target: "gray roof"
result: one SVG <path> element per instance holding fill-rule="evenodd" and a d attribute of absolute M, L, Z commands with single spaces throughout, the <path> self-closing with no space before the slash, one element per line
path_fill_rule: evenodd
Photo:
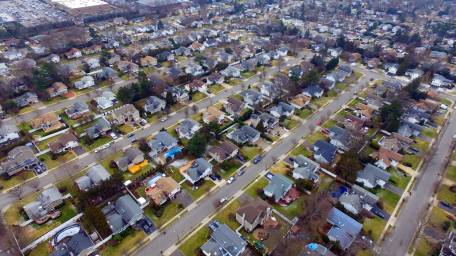
<path fill-rule="evenodd" d="M 294 107 L 288 103 L 280 102 L 278 104 L 270 108 L 270 112 L 274 111 L 280 114 L 281 116 L 287 113 L 292 113 L 294 111 Z"/>
<path fill-rule="evenodd" d="M 338 126 L 334 126 L 328 129 L 330 133 L 330 137 L 332 140 L 336 140 L 343 144 L 344 146 L 348 146 L 350 144 L 351 140 L 350 134 L 344 129 Z"/>
<path fill-rule="evenodd" d="M 334 226 L 328 231 L 328 236 L 333 237 L 339 241 L 341 247 L 344 249 L 348 248 L 356 238 L 362 228 L 362 224 L 361 224 L 352 218 L 341 211 L 334 207 L 333 207 L 329 213 L 327 218 L 328 222 Z"/>
<path fill-rule="evenodd" d="M 201 177 L 201 176 L 205 171 L 207 169 L 211 167 L 211 165 L 206 159 L 202 158 L 198 158 L 193 162 L 191 167 L 187 170 L 187 175 L 194 181 L 198 181 Z"/>
<path fill-rule="evenodd" d="M 89 189 L 92 184 L 91 180 L 88 176 L 84 175 L 76 179 L 75 182 L 77 186 L 80 190 L 84 190 Z"/>
<path fill-rule="evenodd" d="M 237 129 L 230 134 L 231 138 L 237 142 L 240 143 L 245 143 L 260 135 L 260 132 L 250 126 L 245 125 Z"/>
<path fill-rule="evenodd" d="M 181 122 L 177 128 L 181 134 L 191 135 L 192 128 L 195 126 L 199 126 L 199 125 L 195 120 L 189 119 L 185 119 L 185 120 Z"/>
<path fill-rule="evenodd" d="M 218 256 L 237 256 L 241 254 L 245 249 L 247 245 L 246 241 L 239 235 L 228 227 L 226 224 L 222 224 L 216 221 L 214 221 L 209 224 L 209 228 L 211 229 L 211 238 L 200 248 L 211 255 Z"/>
<path fill-rule="evenodd" d="M 87 129 L 86 131 L 87 135 L 91 138 L 95 138 L 99 136 L 100 134 L 101 133 L 107 131 L 111 129 L 111 125 L 108 120 L 104 117 L 100 117 L 102 118 L 97 119 L 96 123 L 92 126 Z"/>
<path fill-rule="evenodd" d="M 346 204 L 350 205 L 357 210 L 357 212 L 361 211 L 362 209 L 361 199 L 359 195 L 355 194 L 344 193 L 339 199 L 340 203 Z"/>
<path fill-rule="evenodd" d="M 138 204 L 134 200 L 130 195 L 123 195 L 116 200 L 115 204 L 116 210 L 118 213 L 122 215 L 122 219 L 126 222 L 128 222 L 136 216 L 142 213 L 142 210 Z"/>
<path fill-rule="evenodd" d="M 378 167 L 369 163 L 369 164 L 365 166 L 363 170 L 362 170 L 357 173 L 357 177 L 360 178 L 364 179 L 369 181 L 370 183 L 375 185 L 377 180 L 382 180 L 386 182 L 388 181 L 391 175 L 391 174 L 385 171 L 384 171 Z"/>
<path fill-rule="evenodd" d="M 38 198 L 38 199 L 44 206 L 53 202 L 64 199 L 63 198 L 63 196 L 57 188 L 58 187 L 51 187 L 41 192 L 43 193 L 41 193 Z"/>
<path fill-rule="evenodd" d="M 93 166 L 87 171 L 87 176 L 91 179 L 92 183 L 97 184 L 103 181 L 108 180 L 111 176 L 110 174 L 102 165 L 98 164 Z"/>
<path fill-rule="evenodd" d="M 306 93 L 307 93 L 312 96 L 314 96 L 318 94 L 323 93 L 323 89 L 320 86 L 316 85 L 312 85 L 307 87 L 302 91 Z"/>
<path fill-rule="evenodd" d="M 260 102 L 262 98 L 262 94 L 255 90 L 250 89 L 243 91 L 239 94 L 243 97 L 244 101 L 250 101 L 254 103 L 256 103 Z"/>
<path fill-rule="evenodd" d="M 316 173 L 319 167 L 319 164 L 308 158 L 302 155 L 298 155 L 298 156 L 292 158 L 291 160 L 292 160 L 294 164 L 298 165 L 298 167 L 293 170 L 293 172 L 298 174 L 306 179 L 309 179 L 314 180 L 318 179 L 318 175 Z"/>
<path fill-rule="evenodd" d="M 268 185 L 264 188 L 264 192 L 272 194 L 273 200 L 277 201 L 283 198 L 287 192 L 292 188 L 293 182 L 289 179 L 283 175 L 279 174 L 275 174 L 271 179 Z"/>
<path fill-rule="evenodd" d="M 163 100 L 155 96 L 151 96 L 147 98 L 146 98 L 144 107 L 145 111 L 152 112 L 157 111 L 157 109 L 164 108 L 162 107 L 166 106 L 166 102 Z"/>
<path fill-rule="evenodd" d="M 353 193 L 358 194 L 364 202 L 370 205 L 374 205 L 379 201 L 379 197 L 376 195 L 361 187 L 357 185 L 353 185 L 352 188 Z"/>
<path fill-rule="evenodd" d="M 327 142 L 322 140 L 318 140 L 314 145 L 314 150 L 316 154 L 320 155 L 329 162 L 331 162 L 334 160 L 337 150 L 337 148 L 333 145 Z"/>
<path fill-rule="evenodd" d="M 77 101 L 75 103 L 66 110 L 66 114 L 67 113 L 70 115 L 86 111 L 90 110 L 89 109 L 88 105 L 85 102 Z"/>

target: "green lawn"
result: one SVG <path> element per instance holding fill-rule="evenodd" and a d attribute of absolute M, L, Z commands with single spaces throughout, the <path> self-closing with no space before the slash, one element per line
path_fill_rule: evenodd
<path fill-rule="evenodd" d="M 49 143 L 54 142 L 62 136 L 63 135 L 58 135 L 53 137 L 52 137 L 45 140 L 39 141 L 41 142 L 36 142 L 36 144 L 38 148 L 40 151 L 44 151 L 44 150 L 48 149 L 49 145 Z"/>
<path fill-rule="evenodd" d="M 272 173 L 286 175 L 287 173 L 290 169 L 285 163 L 286 162 L 281 161 L 276 163 L 270 168 L 270 169 Z"/>
<path fill-rule="evenodd" d="M 363 102 L 360 98 L 356 98 L 352 100 L 348 103 L 348 106 L 353 107 L 357 105 L 358 103 L 362 103 Z"/>
<path fill-rule="evenodd" d="M 147 164 L 147 165 L 141 168 L 141 170 L 133 174 L 128 171 L 125 171 L 123 174 L 124 181 L 125 180 L 133 180 L 139 177 L 148 172 L 152 169 L 152 166 L 149 164 Z"/>
<path fill-rule="evenodd" d="M 419 156 L 415 155 L 406 154 L 402 160 L 402 164 L 407 165 L 407 164 L 411 166 L 412 169 L 416 170 L 421 160 L 421 158 Z"/>
<path fill-rule="evenodd" d="M 306 119 L 312 114 L 312 110 L 307 108 L 302 109 L 298 110 L 295 111 L 296 115 L 300 117 L 302 119 Z"/>
<path fill-rule="evenodd" d="M 442 209 L 438 207 L 434 207 L 431 212 L 431 215 L 429 219 L 429 224 L 433 225 L 435 227 L 440 228 L 445 222 L 449 220 L 449 215 Z"/>
<path fill-rule="evenodd" d="M 146 235 L 142 230 L 137 230 L 133 229 L 132 233 L 119 242 L 119 244 L 112 246 L 114 245 L 109 245 L 104 248 L 101 252 L 101 255 L 108 256 L 116 256 L 127 255 L 127 254 L 130 250 L 136 246 L 141 243 L 141 241 L 145 239 Z"/>
<path fill-rule="evenodd" d="M 194 190 L 192 190 L 192 186 L 187 182 L 185 182 L 181 185 L 182 189 L 187 191 L 187 193 L 191 196 L 194 201 L 201 197 L 210 191 L 215 185 L 214 183 L 208 180 L 205 180 L 202 185 L 199 186 L 198 189 Z"/>
<path fill-rule="evenodd" d="M 307 157 L 310 157 L 314 154 L 309 150 L 307 149 L 302 145 L 299 146 L 293 149 L 290 153 L 291 156 L 294 156 L 303 155 Z"/>
<path fill-rule="evenodd" d="M 88 145 L 83 142 L 85 140 L 82 140 L 82 143 L 83 147 L 89 151 L 90 151 L 101 146 L 106 144 L 112 141 L 112 138 L 110 137 L 104 136 L 96 139 L 91 143 L 93 144 Z"/>
<path fill-rule="evenodd" d="M 0 178 L 0 187 L 4 190 L 10 188 L 27 180 L 35 176 L 35 173 L 31 171 L 24 171 L 20 173 L 15 175 L 9 179 Z"/>
<path fill-rule="evenodd" d="M 390 215 L 393 212 L 400 198 L 400 196 L 394 193 L 384 189 L 378 189 L 377 193 L 375 193 L 376 195 L 380 197 L 381 201 L 383 202 L 383 206 L 384 210 L 388 212 Z"/>
<path fill-rule="evenodd" d="M 321 126 L 325 128 L 330 128 L 336 125 L 337 125 L 337 121 L 332 119 L 331 119 L 327 121 Z"/>
<path fill-rule="evenodd" d="M 52 169 L 75 158 L 76 156 L 75 154 L 71 152 L 67 152 L 67 153 L 58 156 L 57 159 L 53 160 L 51 156 L 51 153 L 47 153 L 39 156 L 38 158 L 45 163 L 48 169 Z"/>
<path fill-rule="evenodd" d="M 179 124 L 176 124 L 172 126 L 167 128 L 166 131 L 172 136 L 176 138 L 178 137 L 176 130 L 176 128 L 177 128 Z"/>
<path fill-rule="evenodd" d="M 343 91 L 344 90 L 349 86 L 345 83 L 343 82 L 341 82 L 343 83 L 339 82 L 337 82 L 335 87 L 338 89 Z"/>
<path fill-rule="evenodd" d="M 220 175 L 225 179 L 226 179 L 233 175 L 233 173 L 239 169 L 241 165 L 241 163 L 233 159 L 229 160 L 228 160 L 220 164 L 221 169 L 220 170 Z"/>
<path fill-rule="evenodd" d="M 238 200 L 234 200 L 215 216 L 214 219 L 229 226 L 232 230 L 236 230 L 240 225 L 236 220 L 234 216 L 235 216 L 237 209 L 241 207 L 241 202 Z"/>
<path fill-rule="evenodd" d="M 243 146 L 240 150 L 240 152 L 243 156 L 249 160 L 253 159 L 256 156 L 262 153 L 261 148 L 254 146 Z"/>
<path fill-rule="evenodd" d="M 450 106 L 452 105 L 452 101 L 448 99 L 444 98 L 441 98 L 440 100 L 440 104 L 441 103 L 445 105 Z"/>
<path fill-rule="evenodd" d="M 318 131 L 319 132 L 316 132 L 310 135 L 305 138 L 306 142 L 308 142 L 310 144 L 314 144 L 316 141 L 321 140 L 325 140 L 326 138 L 322 132 Z"/>
<path fill-rule="evenodd" d="M 217 94 L 224 89 L 224 86 L 220 84 L 216 84 L 209 86 L 208 91 L 213 94 Z"/>
<path fill-rule="evenodd" d="M 246 193 L 252 197 L 252 198 L 256 198 L 258 196 L 257 191 L 258 189 L 262 189 L 267 186 L 269 182 L 265 177 L 262 177 L 256 181 L 249 186 L 246 191 Z"/>
<path fill-rule="evenodd" d="M 437 134 L 436 129 L 430 128 L 426 128 L 421 131 L 421 133 L 425 136 L 431 138 L 436 138 L 437 136 Z"/>
<path fill-rule="evenodd" d="M 110 174 L 114 174 L 114 173 L 117 169 L 110 166 L 111 161 L 112 161 L 122 156 L 122 151 L 118 151 L 114 154 L 109 155 L 107 158 L 106 158 L 102 160 L 100 164 L 107 170 L 108 170 Z"/>
<path fill-rule="evenodd" d="M 418 138 L 415 139 L 416 143 L 415 142 L 412 146 L 418 149 L 422 152 L 428 151 L 427 150 L 429 146 L 429 142 L 426 141 L 422 139 Z"/>
<path fill-rule="evenodd" d="M 420 237 L 417 242 L 416 250 L 414 255 L 417 256 L 425 256 L 432 255 L 433 247 L 433 245 L 428 241 L 424 238 Z"/>
<path fill-rule="evenodd" d="M 402 189 L 405 189 L 411 178 L 411 177 L 400 171 L 394 168 L 391 168 L 390 173 L 392 174 L 390 178 L 390 182 L 394 185 Z"/>
<path fill-rule="evenodd" d="M 451 191 L 450 190 L 450 186 L 446 185 L 441 185 L 441 186 L 437 195 L 437 199 L 443 201 L 445 201 L 451 204 L 455 204 L 456 202 L 456 193 L 454 193 Z"/>
<path fill-rule="evenodd" d="M 273 204 L 273 208 L 285 215 L 287 218 L 291 220 L 292 219 L 295 217 L 299 216 L 299 215 L 304 207 L 305 203 L 305 195 L 303 195 L 290 204 L 286 206 L 282 206 L 277 204 Z"/>
<path fill-rule="evenodd" d="M 242 78 L 249 78 L 254 75 L 255 75 L 255 72 L 249 71 L 245 71 L 247 72 L 242 72 L 241 75 Z"/>
<path fill-rule="evenodd" d="M 202 113 L 197 113 L 193 115 L 192 114 L 191 119 L 192 119 L 198 122 L 202 122 L 203 118 Z"/>
<path fill-rule="evenodd" d="M 146 207 L 144 210 L 145 215 L 149 217 L 153 222 L 156 227 L 159 228 L 161 227 L 184 209 L 182 206 L 177 203 L 173 202 L 168 202 L 163 206 L 163 212 L 161 216 L 159 217 L 154 214 L 151 208 L 152 207 Z"/>
<path fill-rule="evenodd" d="M 207 97 L 207 95 L 201 92 L 197 92 L 193 94 L 192 95 L 192 102 L 197 102 Z"/>
<path fill-rule="evenodd" d="M 376 216 L 373 218 L 367 218 L 364 220 L 363 227 L 364 232 L 366 232 L 373 240 L 377 242 L 386 224 L 386 221 Z"/>
<path fill-rule="evenodd" d="M 185 179 L 183 175 L 180 173 L 178 169 L 172 168 L 170 167 L 166 169 L 165 174 L 170 177 L 172 177 L 175 181 L 179 183 L 180 182 Z"/>
<path fill-rule="evenodd" d="M 283 126 L 284 125 L 286 129 L 291 130 L 293 129 L 300 124 L 300 122 L 296 120 L 292 119 L 287 119 L 283 122 Z"/>
<path fill-rule="evenodd" d="M 85 132 L 86 132 L 87 129 L 96 124 L 96 123 L 98 119 L 96 119 L 94 120 L 89 122 L 78 126 L 73 128 L 74 131 L 79 135 Z"/>
<path fill-rule="evenodd" d="M 29 122 L 23 122 L 21 123 L 17 126 L 20 131 L 22 131 L 27 132 L 31 130 L 32 128 Z"/>
<path fill-rule="evenodd" d="M 77 120 L 74 120 L 68 117 L 65 112 L 62 111 L 60 114 L 60 116 L 65 123 L 70 126 L 73 126 L 79 123 L 78 122 Z"/>
<path fill-rule="evenodd" d="M 126 124 L 119 126 L 118 128 L 121 133 L 125 135 L 126 134 L 128 134 L 134 131 L 135 129 L 132 125 Z"/>
<path fill-rule="evenodd" d="M 33 249 L 26 255 L 28 256 L 46 256 L 50 254 L 50 247 L 48 242 L 46 241 L 41 243 L 40 243 Z"/>
<path fill-rule="evenodd" d="M 195 233 L 192 236 L 179 246 L 179 249 L 182 254 L 186 256 L 191 256 L 198 255 L 199 248 L 208 240 L 209 236 L 209 228 L 205 226 L 206 227 L 203 227 Z"/>
<path fill-rule="evenodd" d="M 456 182 L 456 166 L 449 166 L 447 170 L 446 178 L 447 178 L 455 182 Z"/>
<path fill-rule="evenodd" d="M 331 98 L 329 97 L 322 97 L 320 98 L 314 99 L 312 100 L 312 104 L 313 104 L 320 108 L 326 105 L 326 103 L 327 105 L 330 99 L 331 101 Z"/>

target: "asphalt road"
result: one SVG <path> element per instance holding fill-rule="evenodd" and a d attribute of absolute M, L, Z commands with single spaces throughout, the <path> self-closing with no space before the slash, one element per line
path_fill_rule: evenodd
<path fill-rule="evenodd" d="M 232 197 L 236 192 L 240 191 L 249 184 L 264 170 L 273 165 L 275 159 L 292 150 L 294 146 L 293 142 L 302 138 L 309 134 L 311 125 L 315 125 L 322 117 L 328 113 L 334 113 L 343 105 L 347 103 L 363 86 L 367 85 L 370 78 L 376 79 L 378 75 L 369 73 L 358 81 L 358 83 L 353 86 L 346 92 L 342 94 L 332 102 L 315 114 L 310 119 L 299 126 L 288 136 L 274 146 L 269 152 L 265 153 L 263 160 L 259 163 L 246 168 L 244 175 L 231 184 L 223 186 L 218 190 L 206 196 L 205 200 L 203 200 L 194 208 L 183 215 L 169 226 L 161 233 L 138 251 L 136 255 L 145 256 L 157 256 L 161 255 L 161 251 L 165 251 L 176 243 L 195 228 L 208 216 L 216 212 L 216 208 L 214 206 L 214 202 L 224 197 Z"/>
<path fill-rule="evenodd" d="M 402 256 L 406 254 L 410 244 L 426 213 L 429 208 L 430 199 L 433 195 L 436 187 L 439 183 L 442 174 L 445 169 L 446 163 L 446 159 L 450 152 L 453 141 L 453 137 L 456 133 L 456 113 L 453 111 L 450 116 L 449 120 L 437 142 L 434 151 L 429 160 L 425 162 L 411 195 L 406 201 L 399 215 L 394 228 L 381 247 L 380 255 Z"/>

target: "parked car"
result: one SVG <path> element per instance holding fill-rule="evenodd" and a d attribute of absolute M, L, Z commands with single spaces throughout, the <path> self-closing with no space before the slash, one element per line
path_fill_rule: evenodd
<path fill-rule="evenodd" d="M 381 209 L 374 208 L 373 211 L 373 213 L 383 219 L 387 218 L 386 217 L 383 211 L 379 210 Z"/>
<path fill-rule="evenodd" d="M 227 183 L 230 184 L 234 182 L 235 181 L 235 177 L 233 176 L 232 176 L 228 179 Z"/>
<path fill-rule="evenodd" d="M 242 167 L 238 172 L 238 176 L 242 176 L 245 172 L 245 168 L 247 167 Z"/>
<path fill-rule="evenodd" d="M 118 136 L 116 133 L 112 132 L 110 134 L 111 138 L 115 140 L 116 138 L 117 140 Z"/>
<path fill-rule="evenodd" d="M 263 158 L 263 156 L 259 155 L 260 156 L 256 156 L 253 160 L 253 163 L 256 164 L 258 164 Z"/>
<path fill-rule="evenodd" d="M 161 122 L 165 122 L 168 118 L 165 116 L 160 119 Z"/>
<path fill-rule="evenodd" d="M 219 174 L 213 173 L 208 176 L 214 181 L 219 181 L 221 180 L 221 176 Z"/>

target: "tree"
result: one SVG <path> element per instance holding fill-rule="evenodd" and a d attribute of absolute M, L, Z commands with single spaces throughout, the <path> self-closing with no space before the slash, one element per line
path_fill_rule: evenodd
<path fill-rule="evenodd" d="M 189 154 L 190 154 L 196 157 L 200 157 L 201 156 L 205 153 L 206 149 L 208 143 L 207 138 L 203 133 L 198 132 L 190 139 L 186 148 Z"/>
<path fill-rule="evenodd" d="M 311 60 L 311 63 L 316 66 L 317 69 L 319 70 L 323 70 L 325 65 L 324 60 L 320 55 L 314 55 Z"/>
<path fill-rule="evenodd" d="M 410 82 L 405 88 L 404 86 L 404 91 L 406 91 L 411 98 L 416 100 L 425 99 L 427 95 L 426 94 L 426 93 L 419 90 L 419 87 L 421 82 L 422 81 L 418 78 Z"/>
<path fill-rule="evenodd" d="M 319 81 L 320 77 L 320 75 L 317 70 L 313 69 L 306 73 L 303 77 L 300 82 L 300 87 L 303 88 L 304 88 L 310 85 Z"/>
<path fill-rule="evenodd" d="M 134 100 L 134 95 L 130 88 L 126 87 L 120 87 L 117 93 L 117 99 L 118 99 L 123 103 L 132 103 Z"/>
<path fill-rule="evenodd" d="M 336 170 L 337 175 L 342 178 L 349 182 L 353 182 L 357 179 L 356 178 L 357 171 L 362 169 L 361 161 L 358 157 L 358 153 L 353 149 L 351 149 L 343 154 L 340 161 L 338 162 Z"/>
<path fill-rule="evenodd" d="M 98 232 L 103 238 L 105 238 L 111 234 L 112 232 L 108 223 L 105 216 L 99 207 L 87 207 L 84 211 L 84 219 L 88 221 Z"/>
<path fill-rule="evenodd" d="M 56 82 L 58 77 L 57 67 L 56 67 L 55 63 L 49 62 L 45 62 L 36 69 L 33 71 L 32 78 L 32 82 L 35 87 L 37 91 L 43 91 L 54 82 Z"/>
<path fill-rule="evenodd" d="M 334 58 L 330 60 L 326 65 L 326 70 L 332 70 L 337 67 L 338 63 L 339 63 L 339 59 L 338 58 Z"/>
<path fill-rule="evenodd" d="M 390 132 L 395 132 L 399 129 L 400 123 L 400 118 L 402 114 L 402 107 L 398 101 L 394 100 L 390 105 L 385 105 L 380 109 L 381 123 L 381 128 Z"/>

